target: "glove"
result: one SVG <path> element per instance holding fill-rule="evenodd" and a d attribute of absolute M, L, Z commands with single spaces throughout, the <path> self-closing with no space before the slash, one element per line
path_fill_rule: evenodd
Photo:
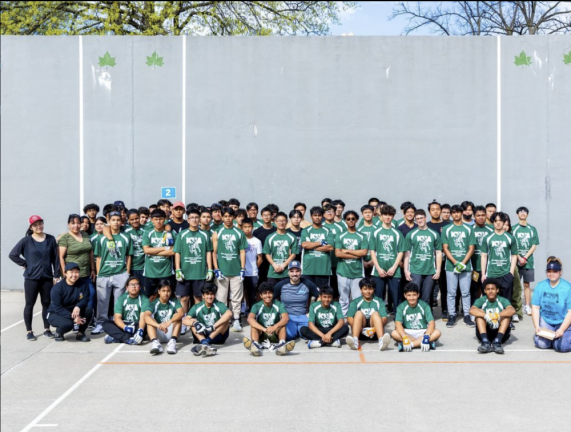
<path fill-rule="evenodd" d="M 362 335 L 363 335 L 370 338 L 375 334 L 374 328 L 370 327 L 366 327 L 362 329 Z"/>
<path fill-rule="evenodd" d="M 430 336 L 428 335 L 424 335 L 421 344 L 421 351 L 424 352 L 429 352 L 430 350 Z"/>
<path fill-rule="evenodd" d="M 206 326 L 205 326 L 201 323 L 197 321 L 195 321 L 193 325 L 195 329 L 196 333 L 200 334 L 204 334 L 206 330 Z"/>
<path fill-rule="evenodd" d="M 139 329 L 135 335 L 132 338 L 135 344 L 139 345 L 141 344 L 143 340 L 143 336 L 144 332 L 143 329 Z"/>
<path fill-rule="evenodd" d="M 183 282 L 185 280 L 184 277 L 183 273 L 181 269 L 177 269 L 175 273 L 175 277 L 178 282 Z"/>
<path fill-rule="evenodd" d="M 466 265 L 459 261 L 455 264 L 454 268 L 454 272 L 457 273 L 461 273 L 466 269 Z"/>
<path fill-rule="evenodd" d="M 406 352 L 411 352 L 412 350 L 412 344 L 410 339 L 408 336 L 404 336 L 403 339 L 403 350 Z"/>
<path fill-rule="evenodd" d="M 487 324 L 493 329 L 497 329 L 499 328 L 499 324 L 500 318 L 498 313 L 494 312 L 488 312 L 485 317 Z"/>
<path fill-rule="evenodd" d="M 223 275 L 219 269 L 215 269 L 217 270 L 214 270 L 214 272 L 216 279 L 225 279 L 224 275 Z"/>
<path fill-rule="evenodd" d="M 328 242 L 324 240 L 321 241 L 321 246 L 329 245 L 328 244 Z"/>
<path fill-rule="evenodd" d="M 213 280 L 214 276 L 214 271 L 210 269 L 208 269 L 206 277 L 206 281 L 210 282 L 211 281 Z"/>
<path fill-rule="evenodd" d="M 205 333 L 212 333 L 215 329 L 216 328 L 212 325 L 210 326 L 206 326 L 205 329 Z"/>
<path fill-rule="evenodd" d="M 114 240 L 108 240 L 107 243 L 107 248 L 109 251 L 113 250 L 113 252 L 116 248 L 116 244 Z"/>
<path fill-rule="evenodd" d="M 245 272 L 246 272 L 245 268 L 242 268 L 240 271 L 240 281 L 243 281 L 245 277 Z"/>
<path fill-rule="evenodd" d="M 124 331 L 130 334 L 134 334 L 136 329 L 134 325 L 127 325 L 124 327 Z"/>
<path fill-rule="evenodd" d="M 172 235 L 170 232 L 166 232 L 163 237 L 163 245 L 166 247 L 172 247 L 174 244 L 174 240 Z"/>

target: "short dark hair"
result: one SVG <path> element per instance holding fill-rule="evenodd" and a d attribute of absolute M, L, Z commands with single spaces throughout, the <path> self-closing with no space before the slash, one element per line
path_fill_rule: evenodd
<path fill-rule="evenodd" d="M 210 211 L 208 208 L 204 207 L 203 206 L 200 210 L 200 214 L 202 217 L 202 214 L 206 213 L 210 215 L 212 215 L 211 209 Z"/>
<path fill-rule="evenodd" d="M 198 209 L 200 207 L 199 204 L 195 203 L 190 203 L 186 205 L 186 211 L 191 210 L 189 209 L 194 208 Z"/>
<path fill-rule="evenodd" d="M 266 212 L 270 212 L 268 213 L 272 214 L 272 209 L 268 206 L 267 206 L 263 208 L 262 209 L 260 213 L 263 215 Z"/>
<path fill-rule="evenodd" d="M 217 288 L 215 284 L 211 282 L 206 282 L 202 288 L 201 290 L 202 294 L 211 293 L 215 295 L 217 291 Z"/>
<path fill-rule="evenodd" d="M 517 214 L 521 211 L 524 211 L 529 214 L 529 212 L 528 208 L 524 206 L 520 206 L 516 211 L 516 215 Z"/>
<path fill-rule="evenodd" d="M 493 203 L 489 203 L 485 205 L 486 210 L 488 208 L 494 207 L 492 208 L 497 208 L 497 206 Z"/>
<path fill-rule="evenodd" d="M 304 211 L 307 210 L 307 207 L 305 203 L 300 202 L 296 203 L 293 207 L 295 210 L 298 206 L 302 206 L 304 209 Z"/>
<path fill-rule="evenodd" d="M 148 208 L 150 212 L 158 207 L 156 204 L 150 204 Z"/>
<path fill-rule="evenodd" d="M 413 206 L 414 208 L 414 204 L 413 203 L 409 201 L 406 201 L 402 203 L 400 207 L 401 211 L 405 211 L 403 210 L 407 207 Z"/>
<path fill-rule="evenodd" d="M 413 209 L 416 212 L 417 209 L 416 208 L 413 204 L 409 202 L 404 208 L 401 208 L 404 215 L 409 209 Z"/>
<path fill-rule="evenodd" d="M 463 206 L 461 206 L 456 204 L 452 206 L 450 210 L 452 214 L 453 213 L 462 213 L 464 209 Z"/>
<path fill-rule="evenodd" d="M 268 291 L 272 292 L 273 295 L 274 291 L 274 286 L 272 283 L 268 282 L 263 282 L 259 285 L 258 289 L 258 293 L 261 294 Z"/>
<path fill-rule="evenodd" d="M 406 284 L 403 290 L 404 295 L 405 294 L 408 292 L 416 292 L 418 295 L 420 292 L 419 286 L 416 283 L 412 282 L 410 282 Z"/>
<path fill-rule="evenodd" d="M 346 206 L 344 202 L 342 200 L 338 199 L 331 202 L 333 203 L 330 203 L 334 206 L 341 205 L 343 207 L 345 207 Z"/>
<path fill-rule="evenodd" d="M 291 210 L 289 214 L 289 219 L 293 218 L 295 216 L 300 216 L 298 217 L 302 218 L 302 214 L 301 211 L 297 210 Z"/>
<path fill-rule="evenodd" d="M 246 210 L 248 210 L 248 211 L 253 208 L 256 208 L 254 209 L 259 210 L 258 204 L 254 202 L 251 202 L 246 205 Z"/>
<path fill-rule="evenodd" d="M 191 208 L 190 208 L 186 211 L 186 215 L 189 216 L 192 214 L 195 214 L 199 216 L 199 218 L 201 213 L 197 207 L 193 207 Z"/>
<path fill-rule="evenodd" d="M 366 278 L 362 278 L 359 282 L 359 288 L 361 289 L 364 287 L 370 287 L 375 288 L 375 284 L 372 278 L 368 277 L 364 277 Z"/>
<path fill-rule="evenodd" d="M 441 209 L 442 207 L 440 203 L 435 200 L 437 199 L 433 199 L 433 201 L 432 202 L 428 204 L 427 210 L 431 211 L 430 210 L 431 206 L 434 205 L 438 205 Z"/>
<path fill-rule="evenodd" d="M 320 294 L 323 295 L 328 295 L 332 296 L 334 295 L 334 291 L 333 288 L 327 285 L 324 285 L 320 290 Z"/>
<path fill-rule="evenodd" d="M 245 217 L 242 222 L 242 226 L 244 225 L 248 225 L 248 224 L 253 226 L 253 220 L 250 218 L 249 217 Z"/>
<path fill-rule="evenodd" d="M 479 205 L 474 208 L 474 214 L 478 212 L 479 211 L 481 211 L 485 213 L 486 211 L 485 207 L 481 205 Z"/>
<path fill-rule="evenodd" d="M 273 213 L 271 214 L 278 213 L 280 211 L 279 207 L 275 204 L 269 203 L 266 207 L 270 208 L 270 211 Z"/>
<path fill-rule="evenodd" d="M 326 204 L 322 206 L 324 212 L 330 211 L 331 210 L 335 210 L 331 204 Z"/>
<path fill-rule="evenodd" d="M 373 202 L 379 202 L 381 201 L 377 198 L 373 197 L 368 200 L 368 204 L 371 205 L 370 203 Z"/>
<path fill-rule="evenodd" d="M 354 215 L 356 218 L 356 220 L 359 220 L 359 216 L 358 213 L 352 210 L 349 210 L 343 214 L 343 219 L 345 220 L 349 217 L 347 216 Z"/>
<path fill-rule="evenodd" d="M 416 209 L 414 215 L 415 217 L 419 215 L 424 216 L 426 217 L 426 213 L 424 209 Z M 406 213 L 406 210 L 405 211 Z"/>
<path fill-rule="evenodd" d="M 134 214 L 138 216 L 140 216 L 140 211 L 139 213 L 138 209 L 132 208 L 127 211 L 127 218 Z"/>
<path fill-rule="evenodd" d="M 149 208 L 142 206 L 138 208 L 138 210 L 140 215 L 142 214 L 148 216 L 150 216 L 150 213 Z"/>
<path fill-rule="evenodd" d="M 321 203 L 322 207 L 326 202 L 331 204 L 332 203 L 332 199 L 330 198 L 325 198 L 323 199 L 322 199 Z"/>
<path fill-rule="evenodd" d="M 172 206 L 172 202 L 167 199 L 160 199 L 159 201 L 158 199 L 157 205 L 158 207 L 167 205 Z"/>
<path fill-rule="evenodd" d="M 315 206 L 310 209 L 310 215 L 312 215 L 317 214 L 322 216 L 323 214 L 323 208 L 319 207 L 320 206 Z"/>
<path fill-rule="evenodd" d="M 369 210 L 373 212 L 374 212 L 374 207 L 368 204 L 364 205 L 360 208 L 360 210 L 362 214 L 365 210 Z"/>
<path fill-rule="evenodd" d="M 161 279 L 159 282 L 159 290 L 163 287 L 167 287 L 171 288 L 171 294 L 173 290 L 173 284 L 170 280 L 165 278 L 166 279 Z"/>
<path fill-rule="evenodd" d="M 473 202 L 469 201 L 465 201 L 461 203 L 461 206 L 463 210 L 464 211 L 468 209 L 468 207 L 471 207 L 472 209 L 473 210 L 475 206 Z"/>
<path fill-rule="evenodd" d="M 384 205 L 381 209 L 381 215 L 390 215 L 394 217 L 394 216 L 396 213 L 396 209 L 391 205 Z"/>
<path fill-rule="evenodd" d="M 119 211 L 118 207 L 113 204 L 106 204 L 103 209 L 103 215 L 106 217 L 108 213 L 115 211 Z"/>
<path fill-rule="evenodd" d="M 100 209 L 98 205 L 93 203 L 89 204 L 88 204 L 83 208 L 83 212 L 86 213 L 90 210 L 96 210 L 98 213 L 100 210 Z"/>
<path fill-rule="evenodd" d="M 219 204 L 222 208 L 227 206 L 228 204 L 229 203 L 225 200 L 219 200 L 218 202 Z"/>
<path fill-rule="evenodd" d="M 242 217 L 244 218 L 248 216 L 246 210 L 240 207 L 236 213 L 236 217 Z"/>
<path fill-rule="evenodd" d="M 284 217 L 286 220 L 287 222 L 288 218 L 286 214 L 286 213 L 280 211 L 276 213 L 275 219 L 277 219 L 279 217 Z"/>
<path fill-rule="evenodd" d="M 483 283 L 483 288 L 485 291 L 485 287 L 490 284 L 495 286 L 497 290 L 501 289 L 501 284 L 498 279 L 492 278 L 487 278 Z"/>
<path fill-rule="evenodd" d="M 156 217 L 161 218 L 159 217 L 166 218 L 166 214 L 162 209 L 156 208 L 158 209 L 154 209 L 151 214 L 151 219 Z"/>
<path fill-rule="evenodd" d="M 228 214 L 227 213 L 233 217 L 235 217 L 236 214 L 234 210 L 230 207 L 224 207 L 222 210 L 222 215 Z"/>
<path fill-rule="evenodd" d="M 446 209 L 450 210 L 451 206 L 448 204 L 446 203 L 441 206 L 442 210 Z"/>
<path fill-rule="evenodd" d="M 498 217 L 499 217 L 502 223 L 503 221 L 504 223 L 509 220 L 509 216 L 505 213 L 500 211 L 501 212 L 494 212 L 491 217 L 490 219 L 493 224 Z"/>
<path fill-rule="evenodd" d="M 240 207 L 240 202 L 239 200 L 235 198 L 232 198 L 228 200 L 227 205 L 238 205 L 236 206 Z"/>

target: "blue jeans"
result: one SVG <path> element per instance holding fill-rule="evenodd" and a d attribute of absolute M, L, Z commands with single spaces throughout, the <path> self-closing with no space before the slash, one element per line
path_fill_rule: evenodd
<path fill-rule="evenodd" d="M 80 278 L 80 281 L 85 281 L 87 284 L 89 289 L 90 297 L 89 301 L 88 306 L 93 309 L 94 303 L 96 304 L 96 291 L 93 283 L 91 277 L 83 277 L 85 278 Z"/>
<path fill-rule="evenodd" d="M 543 338 L 536 335 L 534 337 L 535 347 L 542 349 L 549 349 L 553 348 L 556 352 L 571 352 L 571 327 L 569 327 L 564 333 L 562 337 L 552 341 L 548 339 Z M 561 324 L 555 326 L 551 325 L 544 321 L 540 315 L 540 320 L 539 325 L 540 327 L 554 331 L 558 330 L 561 326 Z"/>
<path fill-rule="evenodd" d="M 301 337 L 301 328 L 307 326 L 308 326 L 308 317 L 305 315 L 289 315 L 289 320 L 286 326 L 286 340 L 290 341 L 296 339 L 298 336 Z"/>
<path fill-rule="evenodd" d="M 471 272 L 467 271 L 460 273 L 455 273 L 452 271 L 446 271 L 447 285 L 448 290 L 447 301 L 449 315 L 456 315 L 457 311 L 455 310 L 456 302 L 456 294 L 458 286 L 460 287 L 463 312 L 464 316 L 469 316 L 469 310 L 471 306 L 470 287 L 471 289 Z"/>

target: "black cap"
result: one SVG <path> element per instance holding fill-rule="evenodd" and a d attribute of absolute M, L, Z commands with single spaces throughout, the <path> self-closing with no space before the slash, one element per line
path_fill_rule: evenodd
<path fill-rule="evenodd" d="M 561 271 L 562 268 L 558 261 L 552 261 L 548 263 L 546 269 L 547 270 Z"/>
<path fill-rule="evenodd" d="M 77 269 L 79 270 L 80 268 L 78 264 L 74 262 L 68 262 L 70 263 L 66 263 L 65 268 L 65 272 L 66 272 L 73 269 Z"/>
<path fill-rule="evenodd" d="M 114 205 L 120 208 L 125 208 L 125 205 L 123 201 L 119 200 L 118 201 L 114 201 Z"/>

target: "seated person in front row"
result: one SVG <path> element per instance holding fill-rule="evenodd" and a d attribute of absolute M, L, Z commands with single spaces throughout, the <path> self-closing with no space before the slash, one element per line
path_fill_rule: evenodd
<path fill-rule="evenodd" d="M 151 341 L 150 354 L 158 354 L 163 352 L 162 343 L 167 343 L 166 350 L 168 354 L 176 354 L 177 351 L 176 346 L 182 325 L 182 319 L 184 316 L 184 311 L 180 300 L 172 296 L 173 292 L 170 279 L 161 280 L 158 292 L 158 298 L 151 303 L 145 312 L 145 319 L 147 326 L 147 331 Z"/>
<path fill-rule="evenodd" d="M 383 299 L 374 296 L 375 288 L 375 284 L 371 278 L 363 278 L 359 283 L 362 296 L 355 299 L 350 303 L 347 315 L 348 324 L 352 327 L 352 335 L 347 336 L 346 341 L 350 348 L 354 350 L 359 350 L 359 339 L 364 340 L 379 340 L 379 349 L 382 351 L 386 350 L 390 341 L 390 335 L 384 332 L 384 327 L 387 322 L 387 313 Z"/>
<path fill-rule="evenodd" d="M 202 301 L 192 307 L 182 322 L 186 326 L 191 328 L 196 343 L 197 340 L 200 344 L 192 348 L 191 352 L 195 355 L 213 356 L 217 353 L 217 349 L 212 347 L 211 344 L 224 344 L 229 335 L 229 324 L 232 317 L 232 313 L 224 303 L 216 300 L 216 296 L 217 288 L 213 283 L 209 282 L 202 287 Z"/>
<path fill-rule="evenodd" d="M 323 346 L 341 347 L 341 338 L 347 336 L 349 330 L 344 321 L 342 309 L 340 303 L 333 300 L 334 289 L 328 286 L 324 286 L 320 291 L 320 297 L 321 301 L 317 301 L 311 304 L 309 311 L 308 326 L 301 328 L 301 334 L 303 338 L 308 340 L 308 349 L 319 348 Z"/>
<path fill-rule="evenodd" d="M 248 323 L 251 327 L 251 340 L 245 337 L 243 339 L 244 346 L 251 351 L 252 355 L 257 356 L 261 356 L 261 350 L 265 348 L 271 351 L 275 351 L 276 355 L 284 355 L 293 350 L 295 346 L 295 341 L 293 340 L 286 343 L 286 326 L 289 320 L 289 316 L 283 304 L 279 301 L 274 299 L 274 287 L 270 282 L 265 282 L 259 285 L 258 291 L 262 300 L 253 305 L 248 317 Z"/>
<path fill-rule="evenodd" d="M 476 321 L 476 335 L 481 344 L 478 348 L 478 352 L 485 353 L 494 352 L 498 354 L 503 354 L 504 350 L 501 344 L 508 340 L 510 336 L 510 326 L 511 318 L 516 312 L 509 300 L 498 295 L 500 290 L 500 282 L 494 279 L 490 278 L 483 283 L 484 287 L 484 296 L 478 298 L 470 309 L 470 314 L 474 316 Z"/>
<path fill-rule="evenodd" d="M 395 318 L 395 329 L 391 335 L 394 340 L 398 342 L 398 348 L 399 352 L 405 351 L 410 352 L 414 348 L 420 348 L 424 353 L 436 348 L 435 342 L 441 337 L 441 332 L 435 328 L 435 321 L 432 314 L 430 306 L 422 300 L 419 300 L 420 292 L 419 286 L 412 281 L 405 286 L 404 291 L 405 301 L 400 304 L 397 308 Z"/>

